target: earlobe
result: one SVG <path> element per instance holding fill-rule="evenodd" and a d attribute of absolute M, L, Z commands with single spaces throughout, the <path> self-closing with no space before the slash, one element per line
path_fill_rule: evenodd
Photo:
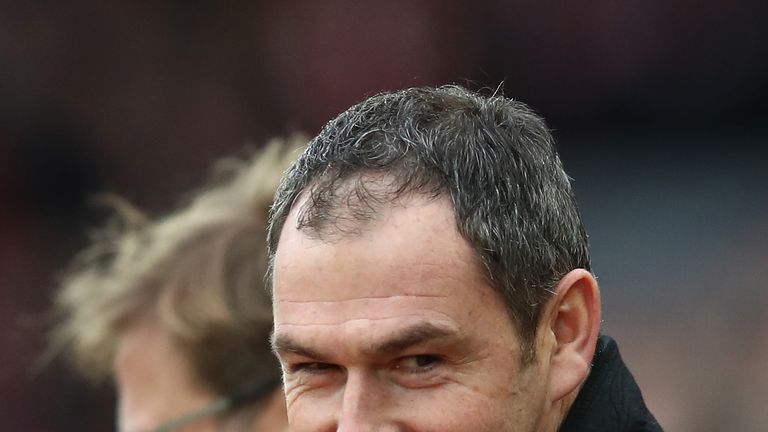
<path fill-rule="evenodd" d="M 552 402 L 563 399 L 577 389 L 587 377 L 598 337 L 601 318 L 599 288 L 593 275 L 586 270 L 576 269 L 565 275 L 557 285 L 554 298 L 549 302 L 545 316 L 546 324 L 554 336 L 554 345 L 551 355 L 549 393 Z"/>

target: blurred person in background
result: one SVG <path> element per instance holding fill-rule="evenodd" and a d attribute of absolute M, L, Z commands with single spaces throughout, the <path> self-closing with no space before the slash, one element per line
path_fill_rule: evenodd
<path fill-rule="evenodd" d="M 348 109 L 326 125 L 286 174 L 276 194 L 268 237 L 274 314 L 273 346 L 282 364 L 289 423 L 292 431 L 474 431 L 595 431 L 616 432 L 661 431 L 611 338 L 599 335 L 601 321 L 600 292 L 591 268 L 587 238 L 568 176 L 564 171 L 548 128 L 527 106 L 498 95 L 488 97 L 454 86 L 435 88 L 415 88 L 374 96 Z"/>
<path fill-rule="evenodd" d="M 110 226 L 96 234 L 93 244 L 75 259 L 56 301 L 63 318 L 53 332 L 51 348 L 53 353 L 64 351 L 84 376 L 96 380 L 113 377 L 118 395 L 118 428 L 119 432 L 178 431 L 285 431 L 286 417 L 279 370 L 268 343 L 272 325 L 270 300 L 263 287 L 267 261 L 265 242 L 267 216 L 276 184 L 297 149 L 307 141 L 297 135 L 287 140 L 275 140 L 251 160 L 221 160 L 222 177 L 192 197 L 188 205 L 164 217 L 151 220 L 118 198 L 108 198 L 121 215 L 120 227 Z"/>

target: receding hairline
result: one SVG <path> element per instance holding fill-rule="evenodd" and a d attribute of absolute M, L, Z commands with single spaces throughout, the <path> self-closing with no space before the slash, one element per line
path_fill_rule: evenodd
<path fill-rule="evenodd" d="M 330 184 L 324 183 L 325 176 L 318 178 L 299 192 L 281 221 L 280 230 L 275 239 L 273 256 L 276 252 L 284 229 L 289 225 L 311 238 L 331 243 L 344 238 L 358 236 L 376 227 L 388 210 L 394 208 L 405 208 L 417 200 L 428 202 L 444 199 L 450 203 L 449 209 L 455 220 L 455 210 L 449 193 L 438 189 L 440 185 L 428 183 L 416 185 L 404 184 L 396 172 L 366 169 L 354 172 Z M 334 196 L 322 198 L 323 211 L 330 210 L 331 214 L 318 218 L 316 212 L 318 204 L 318 191 Z M 458 220 L 455 227 L 459 229 Z"/>

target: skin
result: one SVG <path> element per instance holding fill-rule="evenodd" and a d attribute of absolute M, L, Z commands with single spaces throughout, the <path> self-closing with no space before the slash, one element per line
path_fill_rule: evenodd
<path fill-rule="evenodd" d="M 383 209 L 376 220 L 359 234 L 324 241 L 296 229 L 296 205 L 282 231 L 274 265 L 274 347 L 283 367 L 289 424 L 292 431 L 489 431 L 556 431 L 587 374 L 599 328 L 599 293 L 594 279 L 585 270 L 570 272 L 556 288 L 556 297 L 548 304 L 536 339 L 537 361 L 525 366 L 521 365 L 520 338 L 507 313 L 503 300 L 488 283 L 470 245 L 458 234 L 449 200 L 413 197 Z"/>
<path fill-rule="evenodd" d="M 122 432 L 139 432 L 150 431 L 164 423 L 200 409 L 218 398 L 197 379 L 187 362 L 168 336 L 152 319 L 144 319 L 131 326 L 122 334 L 115 357 L 114 370 L 119 398 L 118 405 L 118 430 Z M 179 432 L 218 432 L 224 430 L 271 432 L 286 430 L 286 412 L 281 390 L 277 390 L 265 403 L 251 425 L 240 425 L 215 417 L 204 418 L 182 428 Z"/>

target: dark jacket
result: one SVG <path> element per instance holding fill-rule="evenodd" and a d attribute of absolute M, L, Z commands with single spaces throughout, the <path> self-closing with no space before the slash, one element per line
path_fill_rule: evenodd
<path fill-rule="evenodd" d="M 596 352 L 590 374 L 582 388 L 561 427 L 559 432 L 663 432 L 661 427 L 646 407 L 637 384 L 622 360 L 616 342 L 608 336 L 601 336 L 598 340 Z"/>

